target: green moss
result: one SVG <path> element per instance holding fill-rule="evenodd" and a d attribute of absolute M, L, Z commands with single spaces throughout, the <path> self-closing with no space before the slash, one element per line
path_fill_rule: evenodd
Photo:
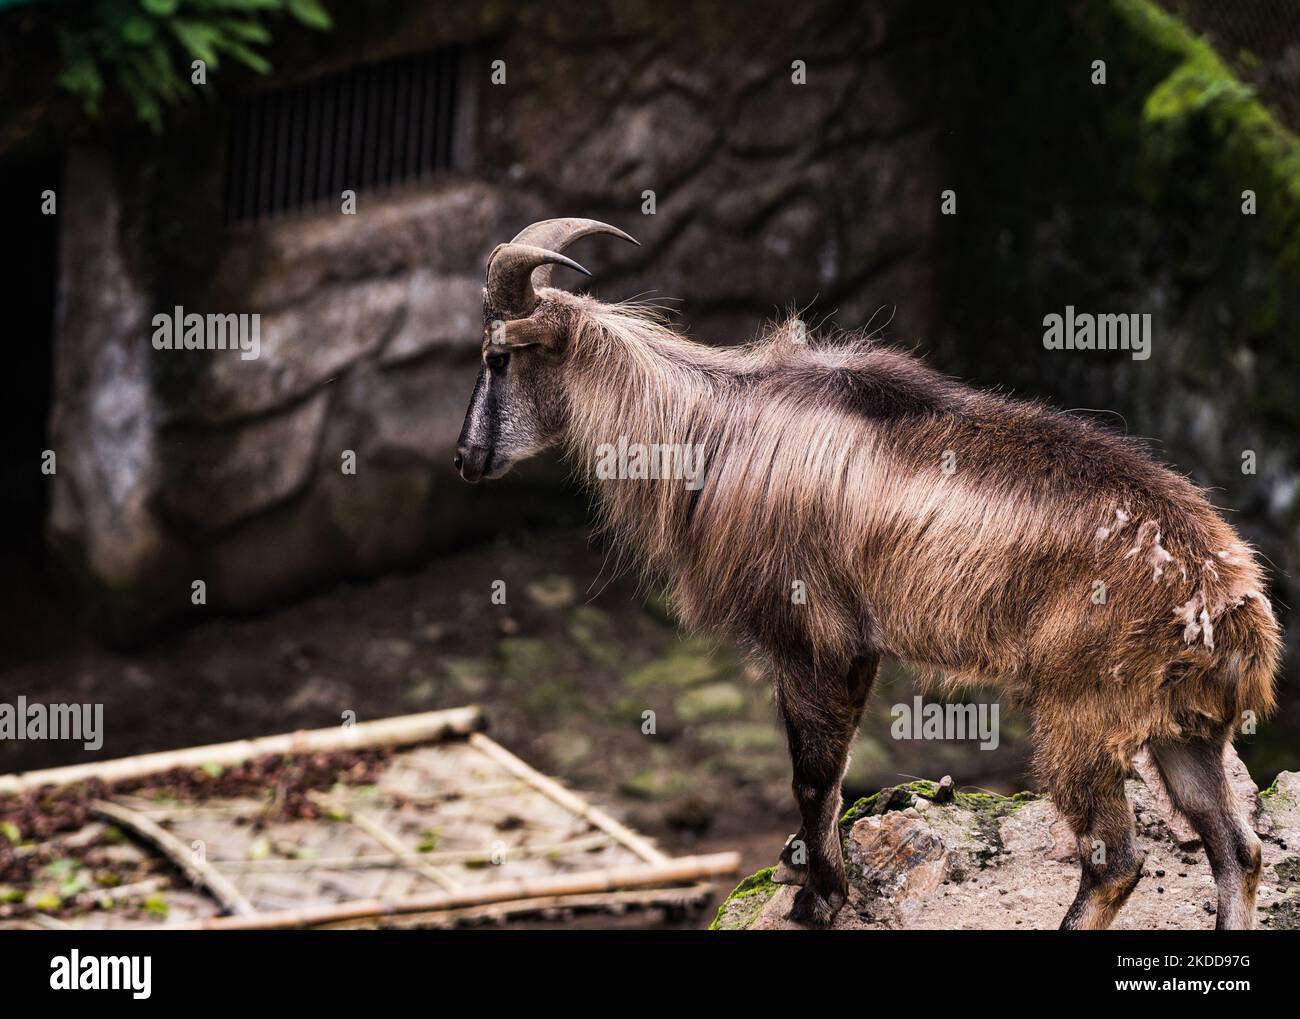
<path fill-rule="evenodd" d="M 840 823 L 843 829 L 850 828 L 855 822 L 863 817 L 896 809 L 904 809 L 914 803 L 917 797 L 929 800 L 933 800 L 938 790 L 938 784 L 927 780 L 916 780 L 902 785 L 887 787 L 869 796 L 859 799 L 843 814 Z"/>
<path fill-rule="evenodd" d="M 28 900 L 31 907 L 38 912 L 49 913 L 58 911 L 63 906 L 63 901 L 59 895 L 52 891 L 44 891 L 34 896 Z"/>
<path fill-rule="evenodd" d="M 1279 862 L 1274 866 L 1274 870 L 1280 880 L 1290 882 L 1300 881 L 1300 856 L 1291 856 Z"/>
<path fill-rule="evenodd" d="M 1142 139 L 1147 159 L 1166 172 L 1156 179 L 1180 186 L 1175 164 L 1189 156 L 1209 163 L 1195 196 L 1222 207 L 1230 215 L 1241 217 L 1236 205 L 1243 189 L 1256 191 L 1266 241 L 1277 250 L 1282 264 L 1277 266 L 1279 282 L 1293 285 L 1300 255 L 1300 142 L 1275 119 L 1249 86 L 1238 79 L 1208 43 L 1192 34 L 1182 23 L 1148 0 L 1114 0 L 1117 11 L 1142 39 L 1176 60 L 1173 70 L 1148 93 L 1142 108 Z M 1262 330 L 1276 326 L 1283 294 L 1278 292 L 1253 324 Z"/>
<path fill-rule="evenodd" d="M 525 593 L 537 606 L 545 610 L 556 610 L 566 608 L 572 604 L 576 597 L 576 586 L 571 578 L 563 575 L 553 574 L 529 583 L 525 586 Z"/>
<path fill-rule="evenodd" d="M 698 722 L 729 718 L 743 713 L 747 705 L 744 691 L 734 683 L 719 682 L 697 687 L 688 691 L 676 699 L 675 708 L 678 717 L 687 722 Z"/>
<path fill-rule="evenodd" d="M 710 722 L 700 726 L 696 733 L 698 739 L 709 746 L 723 749 L 731 753 L 762 752 L 778 752 L 783 744 L 783 738 L 771 722 L 741 722 Z M 779 765 L 784 769 L 785 765 L 782 760 Z"/>
<path fill-rule="evenodd" d="M 957 805 L 973 810 L 991 810 L 1003 814 L 1012 812 L 1040 798 L 1039 794 L 1024 791 L 1008 796 L 990 793 L 976 793 L 954 792 L 954 801 Z"/>
<path fill-rule="evenodd" d="M 618 787 L 623 794 L 637 799 L 650 800 L 663 800 L 688 793 L 693 785 L 688 776 L 663 767 L 650 767 L 642 770 L 622 780 Z"/>
<path fill-rule="evenodd" d="M 947 180 L 978 187 L 981 198 L 945 223 L 944 277 L 954 281 L 944 333 L 932 341 L 946 369 L 985 383 L 1024 388 L 1055 401 L 1093 399 L 1124 414 L 1135 427 L 1191 419 L 1186 390 L 1196 391 L 1214 404 L 1216 429 L 1224 438 L 1258 429 L 1286 457 L 1300 420 L 1290 381 L 1300 372 L 1300 287 L 1300 144 L 1213 48 L 1151 0 L 1110 0 L 1092 4 L 1050 5 L 1009 39 L 998 5 L 964 5 L 951 50 L 940 115 L 949 129 L 940 136 Z M 1063 293 L 1077 306 L 1160 308 L 1158 343 L 1177 346 L 1178 363 L 1165 372 L 1135 372 L 1101 357 L 1056 381 L 1012 342 L 1005 355 L 969 347 L 969 335 L 1023 329 L 1025 318 L 998 308 L 1056 308 Z M 1201 437 L 1187 429 L 1170 440 L 1170 458 L 1198 464 L 1240 504 L 1258 498 L 1255 482 L 1227 469 L 1217 475 Z M 1251 353 L 1252 383 L 1223 396 L 1224 353 Z M 1106 60 L 1107 83 L 1093 86 L 1088 70 L 1093 59 Z M 1243 190 L 1256 194 L 1256 215 L 1242 214 Z M 1096 231 L 1096 213 L 1104 209 L 1109 229 Z M 990 92 L 1003 97 L 1000 110 L 986 103 Z M 1044 51 L 1056 54 L 1054 62 L 1033 58 Z"/>
<path fill-rule="evenodd" d="M 759 871 L 740 882 L 719 907 L 714 919 L 710 925 L 709 930 L 729 929 L 735 926 L 746 928 L 766 903 L 781 887 L 771 880 L 776 868 L 770 867 Z M 724 929 L 721 924 L 726 914 L 730 924 Z"/>
<path fill-rule="evenodd" d="M 498 652 L 501 659 L 503 671 L 507 678 L 518 680 L 531 680 L 537 678 L 538 674 L 548 672 L 553 667 L 554 661 L 551 651 L 546 642 L 540 639 L 520 637 L 507 637 L 498 642 Z"/>
<path fill-rule="evenodd" d="M 568 627 L 569 635 L 591 661 L 605 668 L 616 669 L 625 661 L 626 647 L 620 643 L 609 613 L 588 605 L 579 605 L 572 610 Z"/>
<path fill-rule="evenodd" d="M 154 892 L 144 900 L 143 905 L 145 911 L 152 919 L 165 920 L 169 912 L 169 905 L 164 895 L 160 892 Z"/>
<path fill-rule="evenodd" d="M 580 691 L 576 683 L 569 677 L 547 680 L 536 684 L 523 699 L 523 704 L 526 710 L 535 715 L 542 715 L 551 712 L 567 711 L 577 706 L 581 700 Z"/>
<path fill-rule="evenodd" d="M 629 689 L 634 690 L 693 686 L 721 676 L 731 671 L 730 664 L 721 655 L 715 656 L 708 647 L 694 642 L 686 642 L 672 648 L 668 653 L 641 666 L 627 675 L 624 682 Z"/>
<path fill-rule="evenodd" d="M 1300 896 L 1291 895 L 1281 901 L 1262 909 L 1264 922 L 1272 929 L 1279 930 L 1300 930 Z"/>

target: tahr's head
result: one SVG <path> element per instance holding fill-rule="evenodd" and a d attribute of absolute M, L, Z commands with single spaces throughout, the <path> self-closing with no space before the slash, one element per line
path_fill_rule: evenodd
<path fill-rule="evenodd" d="M 484 291 L 483 339 L 480 370 L 457 445 L 454 465 L 464 479 L 471 482 L 501 477 L 517 462 L 545 450 L 559 440 L 564 422 L 558 375 L 567 345 L 571 308 L 560 292 L 548 291 L 539 296 L 537 289 L 548 288 L 553 265 L 561 265 L 590 276 L 586 269 L 562 253 L 575 240 L 595 233 L 611 234 L 635 244 L 635 240 L 619 229 L 593 220 L 570 218 L 541 221 L 526 228 L 509 243 L 496 246 L 488 259 Z"/>

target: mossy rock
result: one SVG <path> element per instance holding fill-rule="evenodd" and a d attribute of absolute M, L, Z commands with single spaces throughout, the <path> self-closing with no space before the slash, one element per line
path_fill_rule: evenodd
<path fill-rule="evenodd" d="M 1300 856 L 1290 856 L 1274 865 L 1274 871 L 1281 880 L 1289 882 L 1300 882 Z"/>
<path fill-rule="evenodd" d="M 535 683 L 522 699 L 526 710 L 533 714 L 545 714 L 565 711 L 578 705 L 581 698 L 580 691 L 577 685 L 571 678 L 553 678 Z"/>
<path fill-rule="evenodd" d="M 528 583 L 525 587 L 525 593 L 534 604 L 545 610 L 558 610 L 572 605 L 576 597 L 576 587 L 573 580 L 567 576 L 552 574 Z"/>
<path fill-rule="evenodd" d="M 1282 900 L 1263 909 L 1264 921 L 1270 929 L 1279 930 L 1300 930 L 1300 895 L 1292 894 Z"/>
<path fill-rule="evenodd" d="M 708 722 L 696 729 L 696 736 L 704 743 L 723 750 L 740 753 L 777 751 L 784 746 L 784 739 L 774 723 L 738 721 L 732 722 Z"/>
<path fill-rule="evenodd" d="M 710 925 L 709 930 L 742 930 L 748 928 L 781 886 L 771 880 L 776 868 L 770 866 L 742 880 L 719 907 L 716 916 Z"/>
<path fill-rule="evenodd" d="M 903 809 L 914 804 L 918 797 L 933 801 L 939 788 L 938 783 L 925 780 L 916 780 L 902 785 L 887 787 L 866 797 L 860 798 L 845 811 L 840 820 L 842 830 L 847 831 L 858 820 L 864 817 L 880 814 L 892 809 Z"/>
<path fill-rule="evenodd" d="M 502 670 L 507 678 L 521 681 L 532 680 L 554 668 L 555 661 L 553 652 L 546 642 L 537 638 L 507 637 L 499 641 L 497 650 L 502 662 Z"/>
<path fill-rule="evenodd" d="M 562 772 L 566 772 L 579 765 L 589 758 L 594 746 L 592 738 L 585 733 L 574 731 L 562 730 L 543 735 L 538 741 L 543 751 L 559 768 Z"/>
<path fill-rule="evenodd" d="M 622 793 L 633 798 L 654 801 L 666 800 L 689 793 L 696 786 L 690 775 L 676 771 L 669 767 L 650 767 L 636 773 L 620 782 L 619 788 Z"/>
<path fill-rule="evenodd" d="M 691 647 L 676 647 L 666 655 L 656 658 L 634 670 L 625 677 L 624 684 L 630 690 L 643 690 L 693 686 L 720 677 L 727 667 L 709 651 Z"/>
<path fill-rule="evenodd" d="M 681 695 L 677 700 L 675 706 L 677 714 L 683 721 L 694 722 L 733 717 L 744 712 L 748 705 L 744 691 L 732 682 L 717 682 L 694 688 Z"/>
<path fill-rule="evenodd" d="M 567 629 L 569 635 L 587 657 L 595 664 L 608 669 L 616 669 L 625 662 L 627 648 L 619 641 L 611 616 L 607 613 L 592 606 L 578 605 L 571 613 Z"/>
<path fill-rule="evenodd" d="M 459 690 L 470 696 L 479 696 L 487 689 L 489 676 L 496 670 L 487 659 L 463 657 L 448 657 L 441 660 L 442 667 Z"/>

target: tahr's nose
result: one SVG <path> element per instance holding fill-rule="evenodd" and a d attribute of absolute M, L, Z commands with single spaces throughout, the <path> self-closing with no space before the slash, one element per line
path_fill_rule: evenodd
<path fill-rule="evenodd" d="M 464 446 L 458 446 L 453 462 L 462 479 L 472 483 L 480 481 L 486 473 L 491 457 L 491 450 L 470 443 Z"/>

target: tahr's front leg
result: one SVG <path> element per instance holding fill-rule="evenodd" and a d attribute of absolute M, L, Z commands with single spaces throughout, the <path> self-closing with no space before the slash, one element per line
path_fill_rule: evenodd
<path fill-rule="evenodd" d="M 855 661 L 845 675 L 833 678 L 796 670 L 779 675 L 777 682 L 777 702 L 786 728 L 793 773 L 793 790 L 802 818 L 802 829 L 781 854 L 783 865 L 790 856 L 789 876 L 799 877 L 800 850 L 806 859 L 802 880 L 788 882 L 802 884 L 790 914 L 792 920 L 809 926 L 828 927 L 848 897 L 838 820 L 841 803 L 840 784 L 847 766 L 849 749 L 856 732 L 870 687 L 877 673 L 879 658 L 874 655 Z"/>

